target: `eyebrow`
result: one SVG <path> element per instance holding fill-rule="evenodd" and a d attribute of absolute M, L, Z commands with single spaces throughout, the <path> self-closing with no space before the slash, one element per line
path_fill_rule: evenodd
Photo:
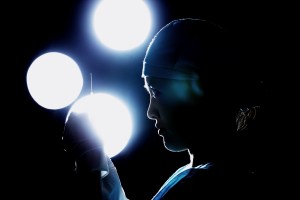
<path fill-rule="evenodd" d="M 149 92 L 150 92 L 150 88 L 148 84 L 146 84 L 143 86 L 146 91 Z"/>

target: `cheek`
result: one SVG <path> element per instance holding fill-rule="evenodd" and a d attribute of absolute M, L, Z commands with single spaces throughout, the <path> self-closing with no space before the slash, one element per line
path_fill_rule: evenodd
<path fill-rule="evenodd" d="M 180 132 L 189 130 L 190 129 L 192 130 L 195 126 L 196 125 L 197 125 L 199 121 L 198 117 L 199 115 L 200 114 L 195 112 L 195 107 L 191 107 L 184 104 L 180 105 L 168 106 L 162 108 L 160 113 L 165 122 L 172 130 Z"/>
<path fill-rule="evenodd" d="M 182 93 L 178 91 L 174 92 L 173 90 L 173 94 L 165 95 L 159 99 L 159 110 L 160 116 L 163 120 L 172 130 L 176 129 L 180 131 L 182 130 L 186 130 L 187 128 L 191 128 L 195 126 L 195 124 L 199 123 L 199 119 L 203 113 L 201 108 L 202 102 L 202 97 L 196 97 L 192 95 L 186 91 L 182 91 Z"/>

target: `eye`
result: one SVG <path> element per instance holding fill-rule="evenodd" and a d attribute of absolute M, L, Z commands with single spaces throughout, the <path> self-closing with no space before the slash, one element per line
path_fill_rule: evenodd
<path fill-rule="evenodd" d="M 150 95 L 155 98 L 158 98 L 160 96 L 161 92 L 158 90 L 150 86 L 149 91 Z"/>

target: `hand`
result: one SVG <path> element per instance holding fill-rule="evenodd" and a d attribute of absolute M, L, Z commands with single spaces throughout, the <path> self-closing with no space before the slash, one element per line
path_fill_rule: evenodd
<path fill-rule="evenodd" d="M 65 125 L 63 136 L 63 141 L 65 146 L 65 150 L 73 156 L 76 162 L 76 171 L 83 177 L 83 186 L 87 189 L 84 189 L 85 195 L 89 195 L 93 197 L 92 199 L 115 200 L 128 200 L 123 189 L 118 175 L 117 170 L 110 158 L 104 153 L 102 141 L 97 136 L 93 130 L 88 116 L 86 113 L 71 113 Z"/>
<path fill-rule="evenodd" d="M 108 171 L 108 166 L 106 156 L 104 152 L 103 145 L 101 139 L 95 133 L 90 122 L 89 117 L 87 113 L 76 113 L 72 112 L 69 116 L 65 124 L 63 136 L 63 140 L 65 151 L 69 153 L 75 159 L 76 163 L 76 172 L 101 171 Z"/>

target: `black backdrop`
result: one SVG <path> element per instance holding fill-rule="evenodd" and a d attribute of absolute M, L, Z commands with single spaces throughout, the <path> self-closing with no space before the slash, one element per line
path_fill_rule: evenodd
<path fill-rule="evenodd" d="M 148 103 L 148 95 L 143 88 L 143 81 L 140 77 L 142 60 L 149 39 L 140 47 L 130 52 L 117 53 L 95 45 L 92 41 L 86 27 L 88 10 L 95 0 L 45 0 L 43 1 L 22 1 L 3 4 L 2 30 L 4 34 L 2 38 L 4 57 L 5 62 L 2 66 L 2 84 L 3 92 L 2 97 L 4 114 L 2 122 L 5 127 L 2 131 L 2 160 L 4 188 L 4 192 L 8 194 L 10 199 L 16 196 L 32 199 L 61 198 L 72 199 L 72 187 L 74 183 L 71 173 L 68 159 L 62 151 L 61 138 L 67 108 L 56 111 L 44 109 L 35 103 L 29 95 L 26 84 L 26 73 L 32 61 L 39 55 L 50 50 L 58 50 L 66 52 L 75 57 L 80 65 L 86 70 L 84 75 L 85 81 L 84 92 L 88 91 L 88 80 L 89 72 L 93 73 L 95 90 L 105 88 L 125 97 L 126 101 L 132 106 L 135 119 L 135 128 L 134 137 L 125 151 L 113 158 L 125 190 L 130 199 L 150 199 L 172 172 L 188 161 L 185 153 L 174 154 L 164 149 L 161 139 L 157 135 L 153 122 L 147 119 L 146 114 Z M 286 92 L 278 82 L 278 75 L 281 80 L 285 80 L 286 70 L 280 71 L 274 66 L 281 62 L 278 56 L 278 47 L 282 45 L 282 41 L 278 40 L 280 33 L 279 29 L 284 29 L 285 23 L 281 18 L 285 8 L 278 4 L 272 3 L 233 1 L 196 1 L 146 0 L 151 6 L 154 18 L 152 35 L 168 22 L 176 18 L 189 17 L 205 18 L 241 33 L 249 47 L 249 53 L 253 55 L 253 60 L 249 61 L 256 65 L 266 77 L 267 83 L 271 87 L 270 92 L 275 97 L 276 91 L 280 90 L 282 99 Z"/>

